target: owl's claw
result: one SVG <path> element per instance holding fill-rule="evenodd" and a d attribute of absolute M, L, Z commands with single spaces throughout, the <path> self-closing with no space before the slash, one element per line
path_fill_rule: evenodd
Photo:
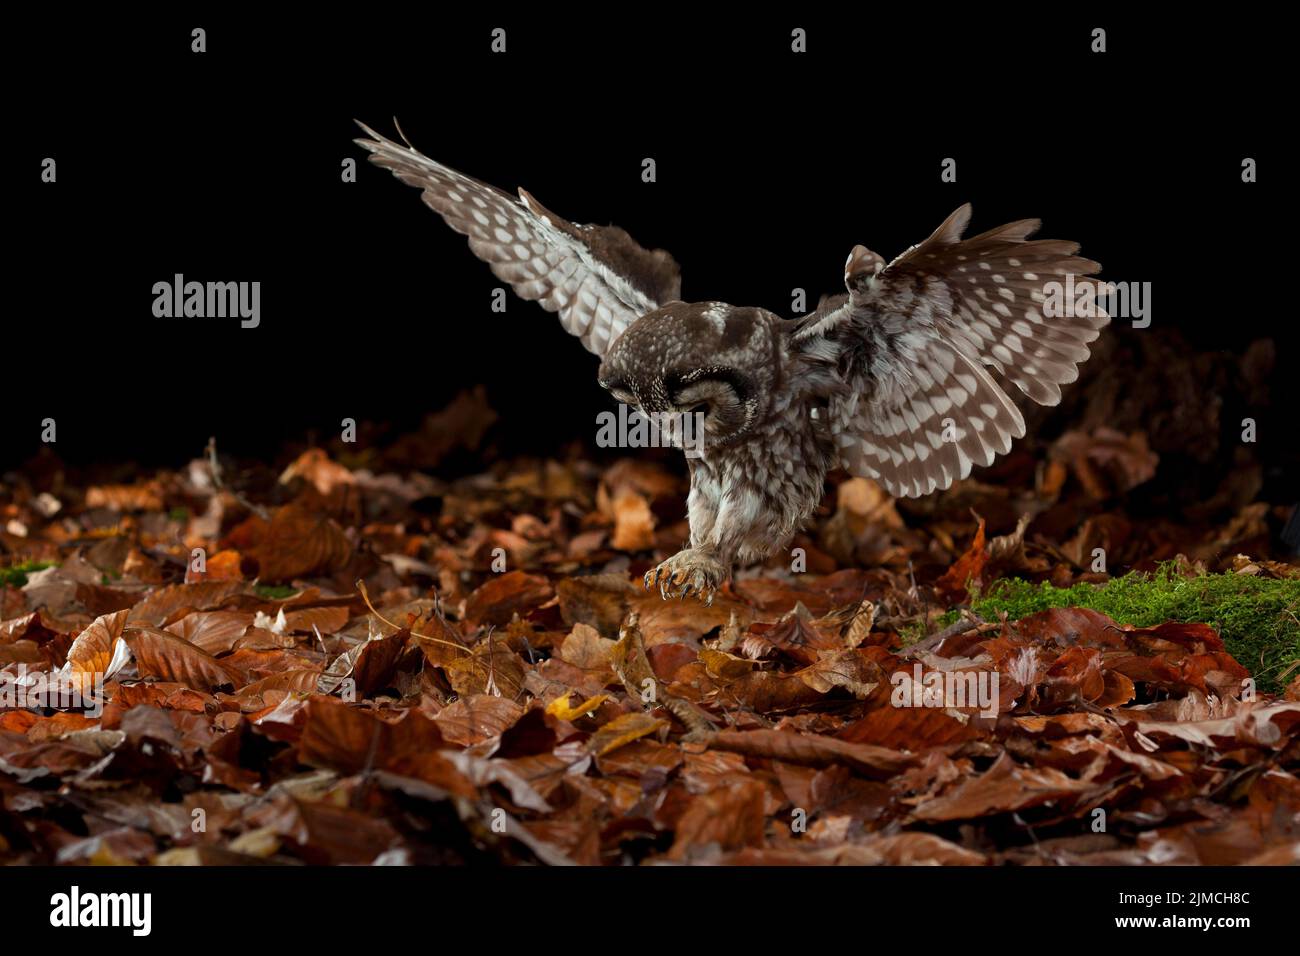
<path fill-rule="evenodd" d="M 647 590 L 657 584 L 662 599 L 667 600 L 672 596 L 684 601 L 687 597 L 696 597 L 707 606 L 711 606 L 717 591 L 729 576 L 729 568 L 710 554 L 689 548 L 672 557 L 645 574 L 644 581 Z"/>

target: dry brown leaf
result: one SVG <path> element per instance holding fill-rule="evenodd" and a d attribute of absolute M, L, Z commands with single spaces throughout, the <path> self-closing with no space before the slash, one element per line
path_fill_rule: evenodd
<path fill-rule="evenodd" d="M 111 676 L 109 671 L 117 643 L 122 636 L 128 617 L 127 609 L 97 618 L 79 635 L 68 650 L 66 670 L 71 681 L 83 691 L 87 690 L 97 677 L 104 680 Z"/>
<path fill-rule="evenodd" d="M 913 762 L 913 757 L 896 751 L 867 744 L 855 744 L 823 736 L 774 730 L 753 730 L 749 731 L 722 731 L 714 734 L 708 742 L 711 749 L 814 766 L 826 766 L 839 763 L 852 767 L 868 777 L 884 779 L 900 771 Z"/>
<path fill-rule="evenodd" d="M 470 746 L 498 736 L 517 721 L 526 709 L 518 704 L 500 697 L 480 694 L 461 698 L 442 710 L 434 719 L 447 741 L 462 746 Z"/>
<path fill-rule="evenodd" d="M 611 654 L 616 642 L 602 637 L 595 628 L 578 622 L 560 647 L 559 654 L 561 659 L 584 670 L 607 671 L 610 666 Z"/>
<path fill-rule="evenodd" d="M 350 775 L 366 769 L 394 769 L 407 759 L 416 760 L 441 748 L 445 743 L 436 723 L 415 710 L 406 710 L 398 720 L 386 721 L 354 706 L 331 698 L 316 696 L 308 700 L 306 721 L 299 744 L 299 756 L 304 763 L 315 766 L 328 767 Z"/>
<path fill-rule="evenodd" d="M 765 803 L 766 789 L 759 780 L 742 779 L 712 790 L 695 798 L 677 825 L 675 841 L 669 853 L 670 859 L 683 860 L 704 856 L 712 850 L 733 850 L 761 843 L 766 821 Z"/>
<path fill-rule="evenodd" d="M 1067 809 L 1087 794 L 1098 791 L 1095 785 L 1074 779 L 1058 770 L 1019 766 L 1009 755 L 1003 753 L 989 769 L 978 775 L 966 777 L 939 796 L 921 803 L 913 812 L 915 819 L 933 822 L 972 819 L 995 813 L 1023 810 L 1045 804 L 1051 804 Z"/>
<path fill-rule="evenodd" d="M 338 524 L 328 516 L 309 511 L 297 505 L 291 504 L 277 509 L 269 520 L 256 529 L 253 547 L 243 550 L 258 563 L 258 579 L 264 583 L 287 581 L 316 574 L 324 574 L 339 570 L 346 565 L 352 554 L 352 546 Z"/>
<path fill-rule="evenodd" d="M 180 683 L 197 690 L 209 691 L 226 684 L 238 686 L 244 683 L 242 674 L 183 639 L 167 631 L 150 627 L 130 627 L 123 633 L 123 638 L 131 649 L 142 677 Z"/>
<path fill-rule="evenodd" d="M 484 625 L 505 625 L 517 614 L 522 617 L 535 608 L 550 600 L 554 593 L 547 579 L 539 575 L 531 575 L 519 570 L 489 576 L 488 580 L 469 597 L 465 610 L 465 619 L 471 622 Z"/>
<path fill-rule="evenodd" d="M 177 612 L 209 610 L 220 607 L 233 597 L 246 591 L 248 586 L 240 581 L 205 581 L 172 585 L 153 592 L 131 609 L 128 620 L 131 625 L 143 624 L 160 627 L 182 617 Z"/>
<path fill-rule="evenodd" d="M 165 629 L 212 655 L 228 652 L 235 647 L 238 641 L 253 624 L 254 615 L 238 611 L 210 611 L 193 613 L 171 623 Z"/>

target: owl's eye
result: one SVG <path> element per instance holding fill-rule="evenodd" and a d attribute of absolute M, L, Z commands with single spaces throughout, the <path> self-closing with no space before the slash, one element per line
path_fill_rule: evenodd
<path fill-rule="evenodd" d="M 700 412 L 706 414 L 718 407 L 723 407 L 737 404 L 738 400 L 735 390 L 729 382 L 713 378 L 699 380 L 680 389 L 675 396 L 674 405 L 680 409 L 688 409 L 691 413 Z"/>

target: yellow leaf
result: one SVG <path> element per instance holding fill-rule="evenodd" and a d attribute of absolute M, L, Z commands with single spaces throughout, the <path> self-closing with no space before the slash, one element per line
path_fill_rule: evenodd
<path fill-rule="evenodd" d="M 655 718 L 646 713 L 634 712 L 621 715 L 603 726 L 592 737 L 588 743 L 589 752 L 602 756 L 639 738 L 656 731 L 661 727 L 667 726 L 665 721 Z"/>
<path fill-rule="evenodd" d="M 133 861 L 118 854 L 102 842 L 94 851 L 89 858 L 89 863 L 94 866 L 132 866 L 136 865 Z"/>
<path fill-rule="evenodd" d="M 546 709 L 546 713 L 561 720 L 570 721 L 595 711 L 602 703 L 610 698 L 609 694 L 601 693 L 581 703 L 575 707 L 570 707 L 568 694 L 556 698 Z"/>
<path fill-rule="evenodd" d="M 699 652 L 699 658 L 704 663 L 706 671 L 711 677 L 727 680 L 739 679 L 753 671 L 757 665 L 757 662 L 724 652 L 705 648 Z"/>

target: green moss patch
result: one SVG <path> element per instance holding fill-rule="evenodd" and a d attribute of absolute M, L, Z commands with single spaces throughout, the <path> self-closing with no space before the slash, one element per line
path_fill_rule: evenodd
<path fill-rule="evenodd" d="M 55 566 L 55 562 L 41 561 L 30 561 L 7 567 L 0 567 L 0 586 L 10 585 L 20 588 L 28 584 L 28 574 Z"/>
<path fill-rule="evenodd" d="M 299 593 L 300 589 L 295 587 L 282 585 L 265 585 L 259 584 L 254 586 L 254 591 L 261 597 L 273 600 L 282 600 L 293 596 Z"/>
<path fill-rule="evenodd" d="M 1065 589 L 1011 578 L 995 582 L 986 593 L 972 598 L 972 609 L 986 619 L 996 619 L 1004 612 L 1010 621 L 1051 608 L 1080 607 L 1096 610 L 1123 624 L 1146 628 L 1168 621 L 1203 623 L 1215 627 L 1231 654 L 1255 675 L 1261 690 L 1277 693 L 1294 674 L 1300 657 L 1300 579 L 1273 579 L 1237 574 L 1212 574 L 1189 578 L 1176 574 L 1168 564 L 1153 575 L 1132 573 L 1100 585 L 1079 584 Z"/>

